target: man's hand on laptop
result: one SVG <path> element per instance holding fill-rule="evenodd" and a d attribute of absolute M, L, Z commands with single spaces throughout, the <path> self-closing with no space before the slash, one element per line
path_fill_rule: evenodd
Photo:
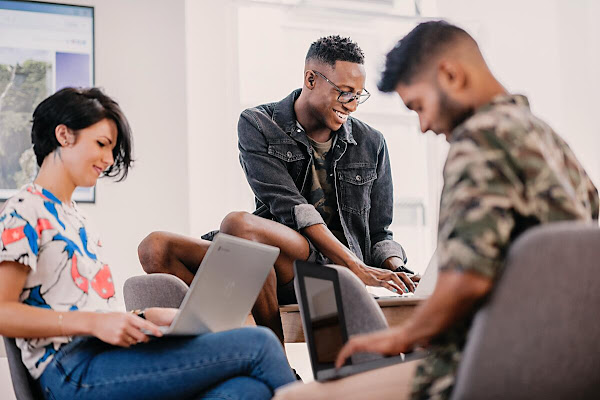
<path fill-rule="evenodd" d="M 173 308 L 164 308 L 152 307 L 144 310 L 146 320 L 151 322 L 158 326 L 169 326 L 172 322 L 176 315 L 179 309 Z"/>
<path fill-rule="evenodd" d="M 408 282 L 409 280 L 416 285 L 420 281 L 421 277 L 420 275 L 416 274 L 405 266 L 404 261 L 399 257 L 393 256 L 388 258 L 383 262 L 381 267 L 388 269 L 398 274 L 403 281 L 404 282 Z"/>
<path fill-rule="evenodd" d="M 356 257 L 354 257 L 351 261 L 346 263 L 346 266 L 361 279 L 362 282 L 369 286 L 376 286 L 383 287 L 395 293 L 403 293 L 414 292 L 415 288 L 414 284 L 406 274 L 402 273 L 397 273 L 384 269 L 367 266 L 361 260 Z"/>
<path fill-rule="evenodd" d="M 335 362 L 336 368 L 340 368 L 351 355 L 360 352 L 368 352 L 391 356 L 410 351 L 413 349 L 414 345 L 410 340 L 405 328 L 402 326 L 392 328 L 383 330 L 368 334 L 355 336 L 350 339 L 339 352 Z"/>
<path fill-rule="evenodd" d="M 415 286 L 405 273 L 396 273 L 392 271 L 380 268 L 376 268 L 368 266 L 334 236 L 325 224 L 316 224 L 303 229 L 303 232 L 316 246 L 321 252 L 335 264 L 346 266 L 355 274 L 368 286 L 383 287 L 395 293 L 403 293 L 414 292 Z"/>

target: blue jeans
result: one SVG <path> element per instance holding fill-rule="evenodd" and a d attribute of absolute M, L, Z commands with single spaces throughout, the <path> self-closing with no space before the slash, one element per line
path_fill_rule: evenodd
<path fill-rule="evenodd" d="M 39 383 L 47 399 L 228 399 L 271 399 L 276 388 L 295 380 L 279 341 L 269 329 L 258 328 L 242 328 L 229 331 L 189 337 L 164 337 L 127 348 L 113 346 L 92 337 L 81 337 L 61 347 L 40 378 Z"/>

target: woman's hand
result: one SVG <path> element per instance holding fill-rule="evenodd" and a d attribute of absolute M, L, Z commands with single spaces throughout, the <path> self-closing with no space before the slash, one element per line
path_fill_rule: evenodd
<path fill-rule="evenodd" d="M 144 310 L 145 316 L 147 320 L 153 323 L 158 326 L 169 326 L 173 321 L 179 309 L 173 308 L 164 308 L 152 307 Z"/>
<path fill-rule="evenodd" d="M 160 337 L 162 333 L 155 324 L 130 313 L 118 312 L 113 312 L 109 313 L 94 313 L 91 326 L 91 334 L 103 341 L 110 344 L 123 347 L 129 347 L 138 343 L 145 342 L 149 342 L 149 337 L 141 330 L 145 330 L 155 336 Z"/>

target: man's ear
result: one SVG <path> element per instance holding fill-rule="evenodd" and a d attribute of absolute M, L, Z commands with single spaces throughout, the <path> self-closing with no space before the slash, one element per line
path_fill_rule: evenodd
<path fill-rule="evenodd" d="M 55 136 L 59 144 L 63 147 L 67 147 L 75 143 L 75 138 L 74 134 L 67 126 L 63 124 L 58 124 L 55 129 Z"/>
<path fill-rule="evenodd" d="M 466 72 L 463 66 L 455 61 L 451 60 L 444 60 L 442 59 L 438 66 L 437 77 L 439 86 L 449 92 L 457 92 L 461 91 L 465 88 L 467 81 Z"/>
<path fill-rule="evenodd" d="M 316 78 L 314 72 L 311 70 L 307 70 L 305 71 L 304 82 L 305 86 L 310 90 L 312 90 L 314 88 L 315 84 L 315 80 Z"/>

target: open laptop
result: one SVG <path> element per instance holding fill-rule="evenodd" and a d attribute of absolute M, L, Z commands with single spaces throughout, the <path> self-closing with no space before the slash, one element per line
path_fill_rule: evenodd
<path fill-rule="evenodd" d="M 278 248 L 219 233 L 212 242 L 201 264 L 172 324 L 167 327 L 160 327 L 164 335 L 195 335 L 208 332 L 217 332 L 240 327 L 247 317 L 279 253 Z"/>
<path fill-rule="evenodd" d="M 334 362 L 339 352 L 348 339 L 347 326 L 342 301 L 339 278 L 336 270 L 319 264 L 301 261 L 295 261 L 294 265 L 295 273 L 295 285 L 303 327 L 315 380 L 324 381 L 341 378 L 370 370 L 387 366 L 423 357 L 425 352 L 403 354 L 391 357 L 386 357 L 379 355 L 369 355 L 369 361 L 354 361 L 361 357 L 352 357 L 347 360 L 346 364 L 339 369 L 335 369 Z"/>

